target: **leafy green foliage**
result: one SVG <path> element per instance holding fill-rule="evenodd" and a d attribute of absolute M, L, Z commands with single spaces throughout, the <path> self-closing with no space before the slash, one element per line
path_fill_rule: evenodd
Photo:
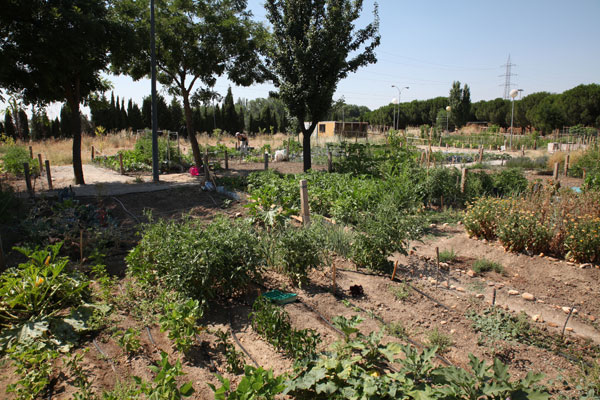
<path fill-rule="evenodd" d="M 407 284 L 403 283 L 402 283 L 398 285 L 391 285 L 388 287 L 389 291 L 393 294 L 398 301 L 403 301 L 409 298 L 411 294 L 412 290 L 411 289 Z"/>
<path fill-rule="evenodd" d="M 254 302 L 253 311 L 250 315 L 253 329 L 267 340 L 267 341 L 290 357 L 295 359 L 312 358 L 316 353 L 316 348 L 320 341 L 320 336 L 314 329 L 307 329 L 297 330 L 292 328 L 288 314 L 281 308 L 271 303 L 265 298 L 261 296 Z"/>
<path fill-rule="evenodd" d="M 188 299 L 183 301 L 170 302 L 164 305 L 164 313 L 159 320 L 161 332 L 168 331 L 168 336 L 175 344 L 176 350 L 186 353 L 196 341 L 196 335 L 201 329 L 198 325 L 198 320 L 204 315 L 199 300 Z"/>
<path fill-rule="evenodd" d="M 479 314 L 474 311 L 468 312 L 467 317 L 473 321 L 473 328 L 482 334 L 482 338 L 493 340 L 504 340 L 526 341 L 531 333 L 531 328 L 526 315 L 522 314 L 516 317 L 498 308 L 490 307 Z"/>
<path fill-rule="evenodd" d="M 402 339 L 407 337 L 408 333 L 406 328 L 402 323 L 401 321 L 396 321 L 398 322 L 393 322 L 389 323 L 385 326 L 385 330 L 389 335 Z"/>
<path fill-rule="evenodd" d="M 445 334 L 436 327 L 427 334 L 427 338 L 428 342 L 431 347 L 436 347 L 438 352 L 442 354 L 448 351 L 453 344 L 453 340 L 449 335 Z"/>
<path fill-rule="evenodd" d="M 42 344 L 39 343 L 32 346 L 28 346 L 23 348 L 14 348 L 8 353 L 15 367 L 15 371 L 19 378 L 16 383 L 8 385 L 6 389 L 6 393 L 15 393 L 17 399 L 22 400 L 29 400 L 37 398 L 45 389 L 49 385 L 52 372 L 52 361 L 58 357 L 58 352 L 49 349 Z"/>
<path fill-rule="evenodd" d="M 522 170 L 517 168 L 508 168 L 492 176 L 495 194 L 499 196 L 505 196 L 513 194 L 517 194 L 525 192 L 528 186 L 528 181 L 524 176 Z"/>
<path fill-rule="evenodd" d="M 31 175 L 35 175 L 39 174 L 39 165 L 38 161 L 29 157 L 29 151 L 23 147 L 15 145 L 12 145 L 7 147 L 1 159 L 3 163 L 3 169 L 7 172 L 20 176 L 24 175 L 24 163 L 29 163 L 29 170 Z"/>
<path fill-rule="evenodd" d="M 505 271 L 502 265 L 498 263 L 484 258 L 481 258 L 476 260 L 473 264 L 472 268 L 475 272 L 479 273 L 483 273 L 493 271 L 501 274 Z"/>
<path fill-rule="evenodd" d="M 242 352 L 238 352 L 235 348 L 235 346 L 231 343 L 229 338 L 230 334 L 225 331 L 217 330 L 215 333 L 218 339 L 218 346 L 220 350 L 224 353 L 226 359 L 227 365 L 227 370 L 232 373 L 237 374 L 241 373 L 244 369 L 244 357 Z"/>
<path fill-rule="evenodd" d="M 86 348 L 83 352 L 73 355 L 65 360 L 65 365 L 73 377 L 73 384 L 79 391 L 73 394 L 73 400 L 92 400 L 96 399 L 91 389 L 92 388 L 92 384 L 88 378 L 81 363 L 87 350 Z"/>
<path fill-rule="evenodd" d="M 152 372 L 156 374 L 152 382 L 147 382 L 136 376 L 134 379 L 139 388 L 139 393 L 143 394 L 149 399 L 171 399 L 176 400 L 185 397 L 190 397 L 194 392 L 192 381 L 179 386 L 177 382 L 177 378 L 185 375 L 182 371 L 181 361 L 177 360 L 174 364 L 169 363 L 168 356 L 166 352 L 161 352 L 161 360 L 158 365 L 153 365 L 149 367 Z"/>
<path fill-rule="evenodd" d="M 208 384 L 215 394 L 215 400 L 244 400 L 257 399 L 271 400 L 275 398 L 278 394 L 282 393 L 285 387 L 283 383 L 285 379 L 284 375 L 275 377 L 272 370 L 265 370 L 261 367 L 257 368 L 247 365 L 244 368 L 245 374 L 235 390 L 231 390 L 231 384 L 229 380 L 217 374 L 217 377 L 221 383 L 221 387 L 217 388 L 212 384 Z"/>
<path fill-rule="evenodd" d="M 455 261 L 457 259 L 457 255 L 454 250 L 453 248 L 449 249 L 445 249 L 440 251 L 439 254 L 439 261 L 442 262 L 446 262 L 446 263 Z"/>
<path fill-rule="evenodd" d="M 141 344 L 139 339 L 140 335 L 139 331 L 129 327 L 126 331 L 119 331 L 114 334 L 117 336 L 117 342 L 123 349 L 128 355 L 134 354 L 140 350 Z"/>
<path fill-rule="evenodd" d="M 318 267 L 322 260 L 322 254 L 321 245 L 311 229 L 297 228 L 288 227 L 288 228 L 276 234 L 273 239 L 276 244 L 276 264 L 281 272 L 290 278 L 294 284 L 302 284 L 307 281 L 309 269 Z"/>
<path fill-rule="evenodd" d="M 338 327 L 347 327 L 348 332 L 344 341 L 333 344 L 331 352 L 324 353 L 318 358 L 306 361 L 296 367 L 296 377 L 287 379 L 284 394 L 292 395 L 295 399 L 346 399 L 350 398 L 411 399 L 437 398 L 444 399 L 476 399 L 484 397 L 498 399 L 549 399 L 547 389 L 536 386 L 542 376 L 530 373 L 522 380 L 511 380 L 506 366 L 497 360 L 490 366 L 470 355 L 470 365 L 472 373 L 457 367 L 436 367 L 433 363 L 435 348 L 429 349 L 419 352 L 414 347 L 401 345 L 397 343 L 381 344 L 381 333 L 362 334 L 354 330 L 360 319 L 344 322 L 341 317 L 337 319 Z M 398 372 L 390 372 L 389 363 L 399 365 Z"/>
<path fill-rule="evenodd" d="M 206 227 L 191 219 L 167 222 L 163 220 L 143 226 L 144 234 L 140 242 L 130 253 L 126 259 L 132 273 L 144 282 L 164 285 L 168 288 L 180 292 L 199 301 L 201 308 L 205 307 L 207 301 L 215 299 L 219 296 L 229 296 L 244 288 L 252 278 L 258 276 L 261 259 L 258 249 L 258 238 L 248 222 L 234 221 L 224 218 L 217 218 Z"/>

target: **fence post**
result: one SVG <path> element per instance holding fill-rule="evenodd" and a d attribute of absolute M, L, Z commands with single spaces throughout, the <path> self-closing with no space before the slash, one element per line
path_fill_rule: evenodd
<path fill-rule="evenodd" d="M 228 153 L 226 149 L 224 153 L 225 163 L 225 170 L 228 170 L 229 169 L 228 162 Z"/>
<path fill-rule="evenodd" d="M 42 155 L 40 154 L 37 155 L 38 159 L 40 175 L 40 177 L 43 170 L 43 168 Z"/>
<path fill-rule="evenodd" d="M 29 149 L 30 159 L 33 159 L 33 153 L 32 146 L 29 146 Z"/>
<path fill-rule="evenodd" d="M 264 170 L 268 170 L 269 156 L 267 152 L 265 152 L 264 155 Z"/>
<path fill-rule="evenodd" d="M 332 162 L 332 152 L 330 151 L 328 151 L 328 165 L 327 169 L 329 173 L 331 173 L 333 169 Z"/>
<path fill-rule="evenodd" d="M 306 180 L 301 180 L 300 183 L 301 205 L 301 217 L 304 225 L 310 225 L 310 214 L 308 197 L 307 182 Z"/>
<path fill-rule="evenodd" d="M 23 163 L 25 179 L 26 183 L 27 190 L 30 196 L 30 197 L 34 197 L 33 188 L 32 188 L 30 172 L 29 165 L 28 163 Z"/>
<path fill-rule="evenodd" d="M 95 158 L 95 148 L 92 144 L 91 149 L 91 160 L 93 161 Z"/>
<path fill-rule="evenodd" d="M 463 193 L 465 192 L 467 176 L 467 171 L 469 171 L 465 168 L 462 169 L 461 180 L 461 188 L 460 186 L 461 193 Z"/>
<path fill-rule="evenodd" d="M 50 168 L 50 164 L 49 160 L 45 160 L 46 173 L 47 177 L 48 186 L 49 190 L 53 190 L 51 174 Z"/>
<path fill-rule="evenodd" d="M 567 176 L 567 174 L 569 167 L 570 160 L 570 156 L 568 153 L 565 158 L 564 171 L 564 175 Z"/>
<path fill-rule="evenodd" d="M 555 164 L 554 162 L 553 179 L 554 181 L 558 180 L 559 163 L 557 161 Z"/>
<path fill-rule="evenodd" d="M 123 157 L 122 153 L 119 153 L 120 172 L 121 175 L 124 175 Z"/>

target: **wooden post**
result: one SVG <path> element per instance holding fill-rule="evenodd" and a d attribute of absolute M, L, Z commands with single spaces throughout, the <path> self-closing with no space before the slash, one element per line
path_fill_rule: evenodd
<path fill-rule="evenodd" d="M 396 260 L 395 263 L 393 271 L 391 278 L 392 282 L 395 278 L 398 266 L 398 260 Z"/>
<path fill-rule="evenodd" d="M 421 166 L 424 162 L 425 157 L 425 153 L 423 152 L 422 151 L 420 160 L 420 164 Z"/>
<path fill-rule="evenodd" d="M 533 149 L 536 150 L 537 148 L 537 140 L 538 139 L 534 140 L 534 144 Z"/>
<path fill-rule="evenodd" d="M 335 294 L 336 290 L 336 268 L 335 264 L 332 264 L 332 294 L 336 295 Z"/>
<path fill-rule="evenodd" d="M 48 186 L 49 190 L 53 190 L 51 173 L 49 160 L 45 160 L 46 173 L 47 177 Z"/>
<path fill-rule="evenodd" d="M 436 256 L 437 274 L 437 280 L 435 281 L 440 282 L 441 280 L 441 273 L 439 257 L 439 247 L 436 247 Z M 436 286 L 437 288 L 437 284 L 436 282 Z"/>
<path fill-rule="evenodd" d="M 301 206 L 301 217 L 304 225 L 310 225 L 310 216 L 308 196 L 307 185 L 307 180 L 301 180 L 300 183 Z"/>
<path fill-rule="evenodd" d="M 228 162 L 228 153 L 226 149 L 224 153 L 225 170 L 228 170 L 229 169 Z"/>
<path fill-rule="evenodd" d="M 496 298 L 496 288 L 493 289 L 492 305 L 493 306 L 495 306 Z"/>
<path fill-rule="evenodd" d="M 564 169 L 564 175 L 567 176 L 568 170 L 569 168 L 570 156 L 568 153 L 565 158 Z"/>
<path fill-rule="evenodd" d="M 40 177 L 43 170 L 43 168 L 42 155 L 40 154 L 37 155 L 38 159 L 40 175 Z"/>
<path fill-rule="evenodd" d="M 120 174 L 123 175 L 124 175 L 123 157 L 122 153 L 119 153 L 119 158 L 120 170 Z"/>
<path fill-rule="evenodd" d="M 208 149 L 206 149 L 205 152 L 203 162 L 203 166 L 205 177 L 206 182 L 208 182 L 210 177 L 209 172 L 209 164 Z"/>
<path fill-rule="evenodd" d="M 483 147 L 480 147 L 479 152 L 479 158 L 478 162 L 481 163 L 482 163 L 483 159 L 483 151 L 484 153 Z"/>
<path fill-rule="evenodd" d="M 95 149 L 93 145 L 91 147 L 91 160 L 93 161 L 95 158 Z"/>
<path fill-rule="evenodd" d="M 32 146 L 29 146 L 29 149 L 30 159 L 33 159 L 33 151 Z"/>
<path fill-rule="evenodd" d="M 327 170 L 330 174 L 333 170 L 332 159 L 332 152 L 330 151 L 328 151 L 328 165 Z"/>
<path fill-rule="evenodd" d="M 267 152 L 265 152 L 264 155 L 264 170 L 268 170 L 269 156 Z"/>
<path fill-rule="evenodd" d="M 524 156 L 525 154 L 525 147 L 523 144 L 521 147 L 521 155 Z"/>
<path fill-rule="evenodd" d="M 553 178 L 554 181 L 558 180 L 559 164 L 557 161 L 554 165 Z"/>
<path fill-rule="evenodd" d="M 463 193 L 465 192 L 467 176 L 467 171 L 469 171 L 465 168 L 462 169 L 461 182 L 461 188 L 460 186 L 461 193 Z"/>
<path fill-rule="evenodd" d="M 28 192 L 30 197 L 34 197 L 33 189 L 32 187 L 30 173 L 29 165 L 28 163 L 24 163 L 23 165 L 26 184 L 27 190 Z"/>
<path fill-rule="evenodd" d="M 575 306 L 572 306 L 569 312 L 565 322 L 563 326 L 562 332 L 561 333 L 561 337 L 564 336 L 564 333 L 566 329 L 568 322 L 575 308 Z"/>

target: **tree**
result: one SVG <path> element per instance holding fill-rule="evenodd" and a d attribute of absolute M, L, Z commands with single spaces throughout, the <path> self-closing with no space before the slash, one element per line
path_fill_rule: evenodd
<path fill-rule="evenodd" d="M 29 140 L 29 125 L 28 118 L 26 113 L 23 109 L 19 109 L 18 113 L 18 117 L 19 123 L 18 125 L 20 129 L 20 136 L 22 140 Z"/>
<path fill-rule="evenodd" d="M 269 61 L 273 68 L 275 86 L 279 89 L 279 96 L 287 106 L 292 116 L 298 118 L 303 136 L 304 171 L 311 168 L 310 138 L 319 120 L 326 116 L 339 81 L 362 66 L 377 62 L 374 51 L 381 41 L 378 31 L 379 21 L 376 4 L 374 11 L 374 21 L 362 29 L 355 30 L 355 22 L 361 15 L 363 0 L 332 0 L 326 1 L 304 0 L 266 0 L 267 17 L 273 28 L 273 37 L 268 57 Z M 310 122 L 307 128 L 303 122 L 308 119 Z"/>
<path fill-rule="evenodd" d="M 7 109 L 5 112 L 4 121 L 4 131 L 6 136 L 11 138 L 16 139 L 16 130 L 10 110 Z"/>
<path fill-rule="evenodd" d="M 224 99 L 223 107 L 222 111 L 223 121 L 223 129 L 230 133 L 235 133 L 238 129 L 238 117 L 236 112 L 232 92 L 230 86 Z"/>
<path fill-rule="evenodd" d="M 195 92 L 195 84 L 200 81 L 206 89 L 214 86 L 217 77 L 226 74 L 230 81 L 245 86 L 263 80 L 266 72 L 259 58 L 260 49 L 266 38 L 266 32 L 262 26 L 251 21 L 250 13 L 246 11 L 246 0 L 156 0 L 156 28 L 157 78 L 159 82 L 168 88 L 170 93 L 182 98 L 185 118 L 195 162 L 199 166 L 203 160 L 194 132 L 191 98 Z M 138 31 L 145 42 L 149 34 L 149 16 L 147 0 L 118 0 L 116 9 L 120 19 L 132 25 Z M 141 48 L 126 62 L 115 65 L 117 70 L 128 74 L 137 79 L 150 74 L 149 48 Z"/>
<path fill-rule="evenodd" d="M 129 99 L 128 103 L 127 112 L 130 127 L 134 130 L 142 129 L 144 124 L 142 118 L 142 114 L 137 104 L 133 103 L 132 99 Z"/>
<path fill-rule="evenodd" d="M 110 55 L 115 60 L 119 60 L 125 52 L 120 51 L 131 36 L 109 18 L 108 0 L 77 0 L 61 1 L 31 0 L 3 2 L 0 20 L 0 86 L 10 93 L 22 92 L 24 98 L 27 103 L 47 103 L 55 101 L 66 101 L 71 111 L 71 132 L 73 139 L 73 165 L 76 184 L 84 184 L 84 179 L 81 158 L 81 132 L 80 103 L 92 92 L 107 87 L 99 73 L 107 68 Z"/>
<path fill-rule="evenodd" d="M 470 98 L 470 90 L 467 84 L 461 89 L 459 81 L 454 81 L 449 94 L 449 105 L 451 106 L 450 121 L 458 128 L 464 126 L 468 121 L 470 114 L 471 103 Z"/>

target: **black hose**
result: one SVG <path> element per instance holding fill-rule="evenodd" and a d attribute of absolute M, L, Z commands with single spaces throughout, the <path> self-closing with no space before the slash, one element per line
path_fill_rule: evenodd
<path fill-rule="evenodd" d="M 242 345 L 238 339 L 233 328 L 233 326 L 231 314 L 231 309 L 228 309 L 228 314 L 230 329 L 232 336 L 235 342 L 241 349 L 246 355 L 254 364 L 257 368 L 261 366 L 257 363 L 257 362 Z"/>

